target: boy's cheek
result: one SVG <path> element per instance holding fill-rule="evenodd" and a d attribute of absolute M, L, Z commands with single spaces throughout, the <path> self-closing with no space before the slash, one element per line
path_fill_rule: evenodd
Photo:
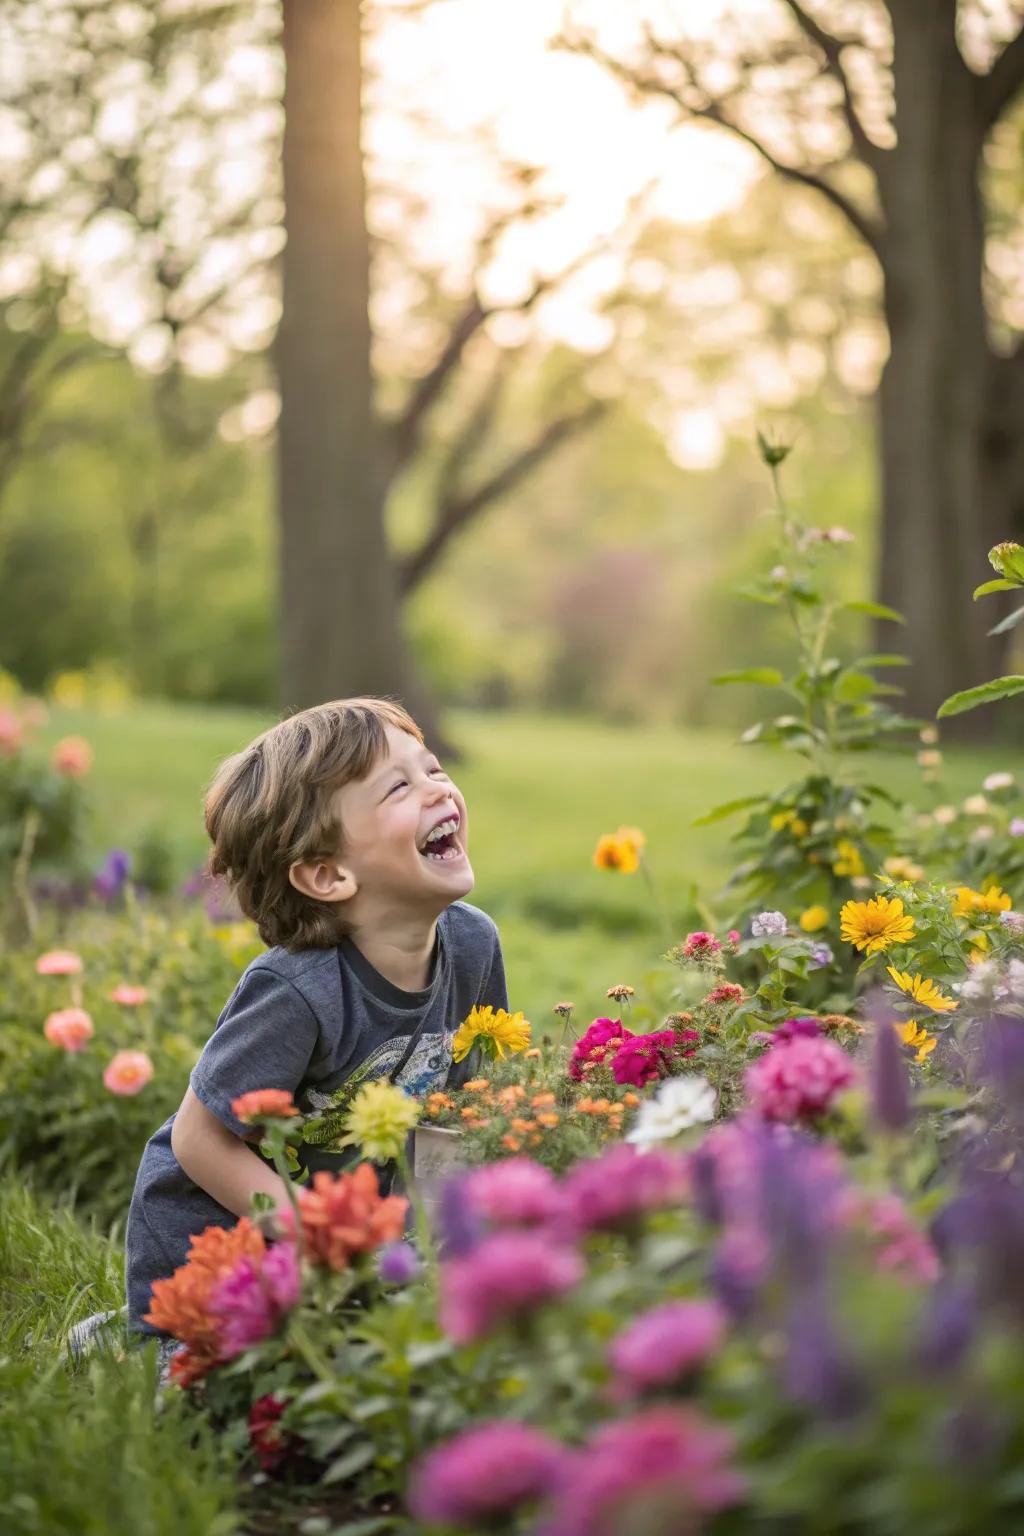
<path fill-rule="evenodd" d="M 460 827 L 459 838 L 465 850 L 468 846 L 468 810 L 464 799 L 460 791 L 453 785 L 453 796 L 460 818 Z"/>

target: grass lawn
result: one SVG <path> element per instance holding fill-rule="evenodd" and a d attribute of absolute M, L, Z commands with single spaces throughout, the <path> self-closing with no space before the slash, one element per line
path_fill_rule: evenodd
<path fill-rule="evenodd" d="M 640 875 L 622 876 L 596 871 L 589 860 L 598 835 L 626 822 L 647 832 L 649 861 L 677 937 L 695 895 L 710 899 L 728 872 L 730 823 L 695 829 L 691 822 L 718 802 L 782 784 L 800 771 L 800 763 L 781 754 L 741 746 L 726 733 L 613 725 L 591 720 L 521 714 L 454 711 L 448 724 L 464 755 L 452 771 L 470 806 L 471 854 L 478 882 L 472 899 L 493 914 L 502 929 L 512 1002 L 539 1021 L 560 998 L 572 998 L 584 1017 L 604 1011 L 606 987 L 622 981 L 641 988 L 666 944 L 666 931 Z M 201 812 L 203 789 L 221 758 L 244 745 L 273 718 L 248 711 L 142 703 L 115 717 L 83 711 L 56 710 L 44 734 L 48 742 L 71 733 L 85 735 L 97 754 L 89 788 L 95 808 L 90 837 L 97 856 L 110 845 L 131 845 L 145 829 L 157 829 L 171 845 L 181 874 L 201 863 L 206 849 Z M 954 752 L 938 800 L 958 798 L 976 788 L 983 773 L 1011 763 L 1006 751 L 985 756 Z M 878 755 L 873 775 L 924 806 L 937 800 L 926 795 L 911 753 L 899 757 Z"/>

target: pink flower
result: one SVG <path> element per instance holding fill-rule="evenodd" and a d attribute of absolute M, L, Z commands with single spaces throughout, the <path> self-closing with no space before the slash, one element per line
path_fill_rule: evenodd
<path fill-rule="evenodd" d="M 873 1200 L 868 1215 L 872 1232 L 884 1241 L 876 1259 L 880 1268 L 896 1272 L 912 1284 L 933 1284 L 941 1275 L 941 1266 L 937 1253 L 928 1238 L 916 1225 L 898 1196 L 891 1194 Z"/>
<path fill-rule="evenodd" d="M 649 1082 L 663 1078 L 672 1071 L 675 1059 L 692 1055 L 699 1040 L 699 1034 L 691 1030 L 683 1030 L 677 1033 L 667 1030 L 633 1037 L 617 1050 L 612 1059 L 611 1068 L 617 1084 L 643 1088 Z M 690 1049 L 681 1049 L 684 1044 Z"/>
<path fill-rule="evenodd" d="M 24 740 L 24 730 L 22 721 L 10 711 L 0 709 L 0 756 L 14 756 L 19 750 Z"/>
<path fill-rule="evenodd" d="M 726 1314 L 716 1302 L 708 1300 L 670 1302 L 645 1312 L 611 1341 L 608 1350 L 609 1362 L 625 1380 L 626 1390 L 635 1391 L 671 1385 L 690 1373 L 717 1350 L 726 1331 Z"/>
<path fill-rule="evenodd" d="M 93 762 L 93 753 L 89 743 L 82 738 L 71 736 L 63 739 L 56 744 L 51 754 L 51 764 L 56 771 L 70 778 L 84 777 L 89 771 Z"/>
<path fill-rule="evenodd" d="M 687 935 L 682 947 L 682 954 L 686 959 L 702 960 L 718 954 L 721 950 L 722 946 L 720 942 L 712 933 L 704 931 L 696 931 Z"/>
<path fill-rule="evenodd" d="M 732 929 L 728 931 L 727 938 L 729 944 L 734 947 L 738 947 L 741 942 L 741 934 L 739 930 Z"/>
<path fill-rule="evenodd" d="M 546 1222 L 560 1210 L 560 1196 L 554 1173 L 527 1157 L 516 1157 L 497 1162 L 470 1173 L 464 1182 L 463 1189 L 471 1205 L 480 1216 L 497 1226 L 517 1226 Z"/>
<path fill-rule="evenodd" d="M 154 1072 L 152 1061 L 145 1052 L 136 1050 L 123 1050 L 115 1054 L 103 1073 L 103 1081 L 109 1091 L 120 1096 L 134 1096 L 152 1079 Z"/>
<path fill-rule="evenodd" d="M 605 1060 L 609 1041 L 629 1040 L 633 1038 L 632 1032 L 622 1026 L 621 1021 L 604 1018 L 594 1020 L 585 1033 L 576 1041 L 568 1068 L 569 1076 L 576 1081 L 582 1081 L 584 1074 L 584 1065 L 601 1064 Z"/>
<path fill-rule="evenodd" d="M 420 1460 L 413 1471 L 409 1506 L 417 1522 L 462 1526 L 476 1531 L 551 1493 L 571 1461 L 571 1452 L 529 1425 L 512 1421 L 481 1424 L 446 1442 Z"/>
<path fill-rule="evenodd" d="M 742 987 L 736 984 L 724 983 L 708 993 L 704 1000 L 705 1004 L 714 1006 L 729 1003 L 740 1003 L 744 997 L 744 992 Z"/>
<path fill-rule="evenodd" d="M 242 1257 L 229 1275 L 218 1284 L 211 1294 L 210 1311 L 221 1316 L 221 1359 L 231 1359 L 270 1335 L 280 1318 L 297 1305 L 301 1292 L 300 1270 L 294 1246 L 286 1241 L 273 1245 L 257 1262 L 248 1257 Z"/>
<path fill-rule="evenodd" d="M 782 1043 L 791 1041 L 798 1038 L 814 1038 L 820 1036 L 822 1032 L 818 1021 L 812 1017 L 790 1018 L 771 1032 L 774 1043 Z"/>
<path fill-rule="evenodd" d="M 726 1463 L 732 1443 L 728 1434 L 686 1408 L 651 1407 L 627 1420 L 605 1424 L 568 1466 L 550 1518 L 541 1525 L 542 1536 L 615 1536 L 634 1528 L 689 1536 L 701 1527 L 700 1515 L 736 1502 L 743 1494 L 742 1480 Z"/>
<path fill-rule="evenodd" d="M 38 957 L 35 967 L 37 975 L 62 976 L 82 973 L 84 963 L 76 953 L 64 950 L 51 950 Z"/>
<path fill-rule="evenodd" d="M 640 1153 L 632 1145 L 621 1144 L 610 1147 L 598 1158 L 580 1162 L 571 1168 L 562 1183 L 563 1211 L 570 1228 L 578 1232 L 628 1228 L 649 1211 L 673 1204 L 683 1195 L 686 1185 L 685 1166 L 681 1159 L 655 1150 Z"/>
<path fill-rule="evenodd" d="M 136 986 L 126 983 L 120 983 L 109 994 L 110 1000 L 124 1007 L 134 1007 L 144 1005 L 149 1000 L 149 990 L 143 986 Z"/>
<path fill-rule="evenodd" d="M 44 1035 L 51 1043 L 71 1053 L 81 1051 L 94 1034 L 94 1028 L 90 1015 L 79 1006 L 56 1011 L 46 1018 L 43 1028 Z"/>
<path fill-rule="evenodd" d="M 441 1268 L 440 1322 L 446 1333 L 458 1344 L 467 1343 L 490 1332 L 508 1318 L 526 1313 L 577 1284 L 585 1272 L 582 1258 L 572 1248 L 545 1233 L 507 1231 L 487 1236 L 468 1253 L 448 1261 Z"/>
<path fill-rule="evenodd" d="M 745 1084 L 752 1107 L 764 1119 L 790 1123 L 803 1119 L 812 1119 L 827 1112 L 837 1094 L 857 1081 L 858 1074 L 852 1061 L 838 1045 L 824 1037 L 799 1037 L 775 1045 L 746 1069 Z"/>

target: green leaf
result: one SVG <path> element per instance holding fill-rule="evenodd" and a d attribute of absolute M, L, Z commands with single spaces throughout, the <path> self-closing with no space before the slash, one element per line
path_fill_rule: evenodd
<path fill-rule="evenodd" d="M 758 668 L 754 667 L 720 674 L 711 679 L 712 684 L 719 685 L 742 683 L 750 683 L 768 686 L 781 686 L 784 680 L 782 675 L 776 668 Z"/>
<path fill-rule="evenodd" d="M 1007 632 L 1012 629 L 1024 619 L 1024 606 L 1013 612 L 988 631 L 988 636 L 996 636 Z"/>
<path fill-rule="evenodd" d="M 835 688 L 835 697 L 842 702 L 851 703 L 872 696 L 879 687 L 878 682 L 865 673 L 849 669 L 840 679 Z"/>
<path fill-rule="evenodd" d="M 377 1533 L 395 1529 L 395 1521 L 393 1517 L 377 1517 L 346 1523 L 340 1526 L 331 1527 L 330 1536 L 373 1536 Z"/>
<path fill-rule="evenodd" d="M 1013 590 L 1017 587 L 1019 583 L 1000 578 L 983 583 L 974 590 L 973 597 L 975 601 L 982 596 L 1002 591 Z"/>
<path fill-rule="evenodd" d="M 849 600 L 840 605 L 843 610 L 861 613 L 869 616 L 905 624 L 906 620 L 897 610 L 882 604 L 864 600 Z"/>
<path fill-rule="evenodd" d="M 891 654 L 885 653 L 866 656 L 859 659 L 856 665 L 862 668 L 875 667 L 875 668 L 905 666 L 911 665 L 910 658 L 897 654 Z"/>
<path fill-rule="evenodd" d="M 742 810 L 764 804 L 767 797 L 763 795 L 755 795 L 736 799 L 720 804 L 704 815 L 696 819 L 690 824 L 694 827 L 706 826 L 728 818 Z"/>
<path fill-rule="evenodd" d="M 321 1479 L 321 1483 L 325 1485 L 348 1479 L 372 1464 L 376 1454 L 374 1445 L 364 1442 L 333 1462 L 326 1473 Z"/>
<path fill-rule="evenodd" d="M 1024 692 L 1024 676 L 1011 675 L 996 679 L 974 688 L 956 693 L 944 701 L 937 712 L 937 717 L 942 718 L 969 711 L 980 706 Z"/>

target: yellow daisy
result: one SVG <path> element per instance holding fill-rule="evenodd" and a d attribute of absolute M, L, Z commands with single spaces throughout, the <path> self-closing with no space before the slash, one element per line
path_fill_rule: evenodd
<path fill-rule="evenodd" d="M 799 918 L 799 926 L 804 932 L 813 933 L 818 931 L 826 926 L 829 920 L 828 910 L 823 905 L 815 905 L 804 911 Z"/>
<path fill-rule="evenodd" d="M 936 1047 L 937 1042 L 935 1037 L 928 1034 L 916 1021 L 909 1020 L 904 1023 L 896 1025 L 896 1031 L 903 1044 L 915 1049 L 917 1053 L 915 1059 L 919 1063 L 923 1063 L 927 1057 Z"/>
<path fill-rule="evenodd" d="M 453 1059 L 455 1063 L 462 1061 L 477 1042 L 482 1050 L 493 1059 L 505 1059 L 506 1048 L 511 1055 L 522 1051 L 530 1044 L 531 1026 L 521 1011 L 511 1014 L 503 1009 L 494 1010 L 492 1006 L 473 1008 L 456 1033 L 453 1042 Z"/>
<path fill-rule="evenodd" d="M 901 972 L 892 966 L 888 966 L 887 971 L 899 989 L 918 1003 L 936 1012 L 947 1012 L 955 1010 L 958 1006 L 958 1002 L 942 993 L 932 980 L 924 978 L 917 972 L 912 977 L 909 972 Z"/>
<path fill-rule="evenodd" d="M 1012 898 L 997 885 L 992 883 L 984 892 L 977 891 L 965 886 L 958 887 L 954 903 L 954 915 L 960 917 L 969 917 L 975 914 L 990 914 L 994 915 L 1012 908 Z"/>
<path fill-rule="evenodd" d="M 879 896 L 866 902 L 848 901 L 840 911 L 841 937 L 869 955 L 881 952 L 893 944 L 908 942 L 915 930 L 914 918 L 905 914 L 902 899 Z"/>
<path fill-rule="evenodd" d="M 634 839 L 616 834 L 606 834 L 600 838 L 593 855 L 593 864 L 600 869 L 615 870 L 624 873 L 636 872 L 640 862 L 640 848 Z"/>

